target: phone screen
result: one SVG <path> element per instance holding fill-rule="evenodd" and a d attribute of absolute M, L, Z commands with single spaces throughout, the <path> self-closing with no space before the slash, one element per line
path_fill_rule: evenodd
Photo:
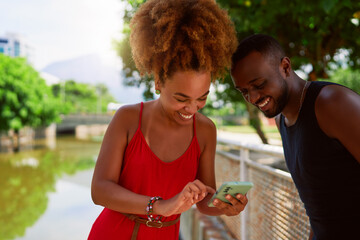
<path fill-rule="evenodd" d="M 228 194 L 232 195 L 234 197 L 239 193 L 245 195 L 252 186 L 253 188 L 253 183 L 251 182 L 231 181 L 233 182 L 225 182 L 220 186 L 216 192 L 212 197 L 208 203 L 209 208 L 210 207 L 215 207 L 213 204 L 214 199 L 216 198 L 224 202 L 231 204 L 226 198 L 225 196 Z"/>

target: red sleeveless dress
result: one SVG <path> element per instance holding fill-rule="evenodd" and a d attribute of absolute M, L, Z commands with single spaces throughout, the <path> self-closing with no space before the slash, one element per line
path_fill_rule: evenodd
<path fill-rule="evenodd" d="M 195 124 L 195 117 L 193 117 L 193 129 L 194 136 L 188 148 L 184 154 L 177 159 L 171 162 L 164 162 L 154 154 L 148 145 L 141 131 L 141 121 L 143 106 L 141 102 L 140 118 L 137 130 L 126 149 L 123 161 L 121 173 L 119 181 L 119 185 L 139 194 L 150 196 L 160 196 L 165 200 L 171 198 L 180 192 L 188 182 L 194 181 L 196 178 L 200 155 L 200 148 L 196 137 Z M 130 240 L 135 223 L 119 212 L 104 208 L 104 209 L 94 223 L 90 232 L 88 240 L 108 240 L 117 239 Z M 141 223 L 136 240 L 178 240 L 180 222 L 171 226 L 160 228 L 147 227 Z M 169 217 L 164 218 L 163 222 L 174 220 L 180 215 L 174 215 Z M 144 219 L 147 215 L 138 215 Z"/>

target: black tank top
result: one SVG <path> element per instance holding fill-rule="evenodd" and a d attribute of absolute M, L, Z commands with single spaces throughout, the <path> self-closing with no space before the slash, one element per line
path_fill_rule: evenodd
<path fill-rule="evenodd" d="M 360 165 L 357 161 L 338 140 L 328 137 L 319 127 L 315 113 L 315 102 L 318 95 L 323 87 L 334 83 L 324 82 L 312 82 L 309 86 L 301 109 L 297 120 L 295 124 L 289 127 L 285 125 L 284 117 L 281 113 L 280 120 L 280 130 L 286 163 L 295 184 L 310 220 L 310 223 L 315 235 L 314 239 L 360 239 Z"/>

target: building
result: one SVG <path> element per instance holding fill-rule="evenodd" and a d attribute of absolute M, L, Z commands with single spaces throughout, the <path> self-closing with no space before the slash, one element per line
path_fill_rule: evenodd
<path fill-rule="evenodd" d="M 28 62 L 31 63 L 33 62 L 33 48 L 25 41 L 23 37 L 18 34 L 10 33 L 6 33 L 4 37 L 0 35 L 0 53 L 13 57 L 23 57 L 27 58 Z"/>

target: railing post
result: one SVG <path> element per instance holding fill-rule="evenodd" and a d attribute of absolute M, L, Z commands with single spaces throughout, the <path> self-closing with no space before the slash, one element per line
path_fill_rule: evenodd
<path fill-rule="evenodd" d="M 250 159 L 249 158 L 249 150 L 245 148 L 241 148 L 240 151 L 240 181 L 247 181 L 248 177 L 247 171 L 246 160 Z"/>
<path fill-rule="evenodd" d="M 241 148 L 240 151 L 240 181 L 247 181 L 248 179 L 248 172 L 246 164 L 246 160 L 250 159 L 249 158 L 249 150 L 245 148 Z M 246 240 L 247 238 L 247 217 L 248 213 L 247 212 L 247 208 L 244 208 L 246 209 L 242 212 L 240 216 L 241 220 L 241 240 Z"/>
<path fill-rule="evenodd" d="M 251 159 L 251 152 L 259 153 L 284 160 L 284 154 L 281 146 L 275 146 L 259 144 L 242 143 L 238 141 L 220 138 L 218 141 L 219 145 L 217 152 L 220 156 L 232 161 L 237 161 L 240 166 L 238 178 L 241 181 L 253 181 L 254 187 L 248 196 L 249 200 L 252 204 L 245 209 L 240 215 L 240 223 L 231 222 L 227 224 L 230 230 L 235 234 L 237 238 L 242 240 L 271 238 L 286 239 L 304 239 L 308 238 L 310 228 L 307 215 L 290 174 L 282 170 L 267 166 Z M 240 149 L 235 155 L 228 150 L 230 149 Z M 272 198 L 274 201 L 267 202 L 267 198 Z M 270 187 L 272 191 L 263 191 Z M 251 207 L 253 205 L 258 207 Z M 275 192 L 280 194 L 274 194 Z"/>

